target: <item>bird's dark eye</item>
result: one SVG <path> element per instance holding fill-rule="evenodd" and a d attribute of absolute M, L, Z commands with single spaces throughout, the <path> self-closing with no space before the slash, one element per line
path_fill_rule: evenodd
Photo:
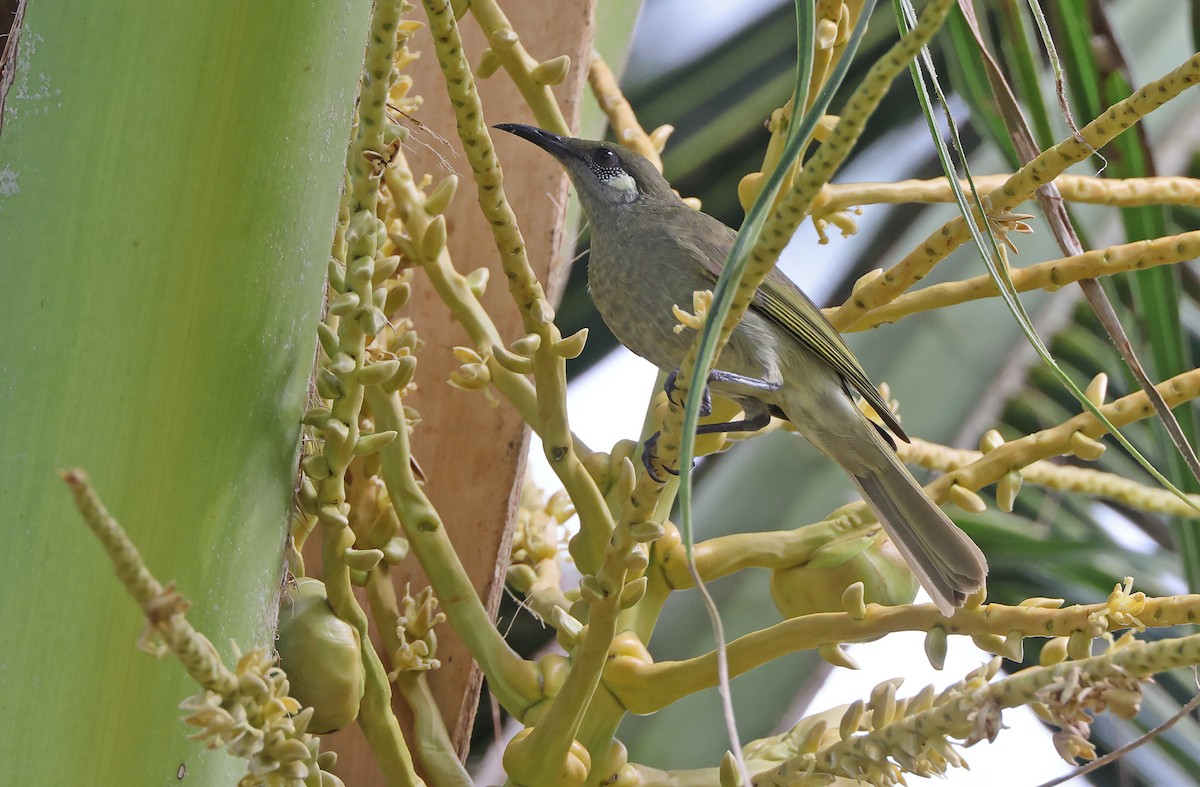
<path fill-rule="evenodd" d="M 599 166 L 612 167 L 617 165 L 617 155 L 610 149 L 602 147 L 597 149 L 594 160 Z"/>

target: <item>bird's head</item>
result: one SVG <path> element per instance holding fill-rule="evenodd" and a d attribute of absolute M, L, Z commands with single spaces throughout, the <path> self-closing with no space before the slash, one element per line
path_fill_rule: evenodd
<path fill-rule="evenodd" d="M 679 201 L 667 182 L 650 161 L 628 148 L 616 144 L 561 136 L 532 126 L 520 124 L 498 124 L 496 128 L 526 139 L 554 156 L 566 168 L 589 218 L 595 219 L 596 212 L 620 206 L 659 201 Z"/>

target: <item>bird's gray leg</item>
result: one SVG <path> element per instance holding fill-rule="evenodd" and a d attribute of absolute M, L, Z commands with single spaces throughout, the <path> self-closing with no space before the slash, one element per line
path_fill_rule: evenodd
<path fill-rule="evenodd" d="M 772 381 L 764 379 L 749 377 L 714 369 L 708 376 L 708 383 L 721 383 L 739 386 L 743 388 L 763 393 L 772 393 L 778 391 L 782 386 L 782 381 Z"/>

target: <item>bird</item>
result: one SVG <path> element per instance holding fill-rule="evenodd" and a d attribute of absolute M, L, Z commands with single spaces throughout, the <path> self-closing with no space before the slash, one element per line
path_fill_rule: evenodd
<path fill-rule="evenodd" d="M 988 562 L 979 547 L 929 498 L 897 456 L 891 435 L 909 443 L 909 438 L 839 333 L 800 288 L 775 268 L 763 282 L 739 325 L 735 328 L 708 379 L 708 389 L 739 404 L 744 418 L 725 424 L 702 424 L 697 432 L 753 431 L 766 426 L 772 415 L 788 420 L 819 450 L 843 468 L 942 614 L 948 617 L 985 586 Z M 566 169 L 591 228 L 588 280 L 590 293 L 604 322 L 623 345 L 665 372 L 677 370 L 695 336 L 678 330 L 673 306 L 691 303 L 694 292 L 714 289 L 737 233 L 719 220 L 687 205 L 650 161 L 630 148 L 607 142 L 566 137 L 526 124 L 506 123 L 495 127 L 527 140 L 551 155 Z M 853 399 L 852 391 L 864 398 L 889 430 L 867 419 Z"/>

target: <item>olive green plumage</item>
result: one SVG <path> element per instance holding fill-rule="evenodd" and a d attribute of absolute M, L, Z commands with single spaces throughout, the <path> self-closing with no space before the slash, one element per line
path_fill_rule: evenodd
<path fill-rule="evenodd" d="M 896 456 L 891 443 L 862 414 L 849 396 L 850 389 L 862 396 L 898 438 L 909 440 L 843 339 L 809 298 L 779 270 L 771 271 L 718 359 L 710 389 L 741 404 L 751 428 L 765 421 L 768 413 L 787 417 L 816 447 L 843 466 L 940 610 L 948 616 L 968 595 L 983 588 L 988 566 L 978 547 L 930 500 Z M 631 350 L 666 371 L 676 369 L 695 338 L 691 331 L 677 332 L 671 306 L 691 304 L 693 291 L 712 290 L 727 258 L 736 233 L 715 218 L 687 206 L 648 160 L 628 149 L 607 143 L 563 137 L 525 125 L 506 124 L 496 127 L 529 140 L 555 156 L 568 171 L 593 230 L 588 283 L 599 312 L 616 337 Z"/>

